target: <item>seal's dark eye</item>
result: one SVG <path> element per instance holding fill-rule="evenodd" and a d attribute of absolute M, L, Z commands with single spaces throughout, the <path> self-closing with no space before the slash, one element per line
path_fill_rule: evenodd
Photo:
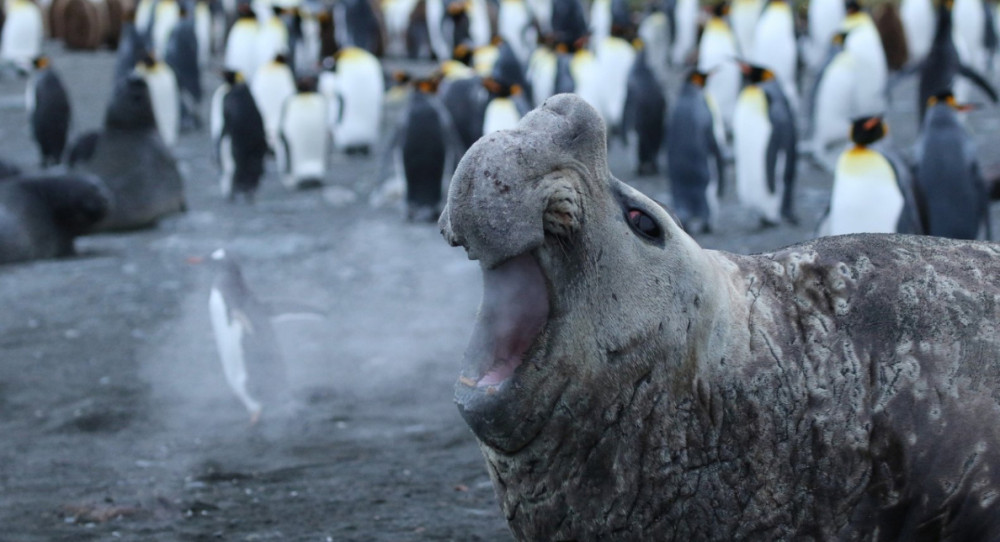
<path fill-rule="evenodd" d="M 627 218 L 629 223 L 633 230 L 642 235 L 651 239 L 657 239 L 661 237 L 661 231 L 659 225 L 648 215 L 642 211 L 634 208 L 627 211 Z"/>

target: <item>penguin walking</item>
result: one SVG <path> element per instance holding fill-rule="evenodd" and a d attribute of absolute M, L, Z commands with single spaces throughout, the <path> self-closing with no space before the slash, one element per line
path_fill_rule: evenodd
<path fill-rule="evenodd" d="M 180 101 L 177 79 L 172 69 L 166 63 L 159 60 L 151 53 L 147 52 L 136 67 L 136 72 L 146 81 L 149 91 L 158 128 L 164 143 L 169 147 L 173 147 L 178 139 L 180 120 Z"/>
<path fill-rule="evenodd" d="M 785 0 L 770 0 L 762 13 L 755 29 L 752 48 L 748 58 L 751 63 L 767 68 L 781 84 L 785 98 L 793 109 L 798 108 L 798 92 L 797 88 L 798 74 L 798 59 L 794 20 L 791 7 Z"/>
<path fill-rule="evenodd" d="M 647 50 L 641 46 L 628 75 L 627 92 L 624 110 L 623 123 L 626 134 L 634 133 L 637 141 L 637 175 L 653 175 L 659 172 L 658 159 L 663 146 L 667 105 L 663 90 L 647 61 Z"/>
<path fill-rule="evenodd" d="M 724 168 L 722 146 L 715 128 L 717 121 L 705 90 L 707 73 L 692 71 L 686 78 L 670 114 L 667 139 L 668 175 L 674 209 L 684 229 L 692 233 L 707 233 L 714 229 L 718 212 L 718 200 L 722 193 Z"/>
<path fill-rule="evenodd" d="M 275 406 L 287 390 L 287 374 L 268 308 L 248 287 L 237 263 L 222 248 L 212 253 L 211 258 L 217 266 L 209 297 L 209 313 L 216 344 L 227 383 L 249 413 L 251 425 L 259 421 L 265 404 Z"/>
<path fill-rule="evenodd" d="M 175 74 L 178 86 L 180 102 L 180 126 L 185 129 L 200 129 L 201 121 L 198 111 L 202 97 L 202 86 L 201 82 L 198 43 L 194 18 L 190 15 L 186 8 L 182 8 L 179 15 L 179 19 L 172 32 L 167 43 L 165 61 Z"/>
<path fill-rule="evenodd" d="M 259 67 L 250 83 L 250 88 L 257 107 L 263 120 L 269 148 L 273 150 L 277 145 L 278 123 L 280 119 L 282 107 L 287 99 L 295 93 L 295 81 L 293 73 L 287 63 L 287 58 L 282 55 L 278 55 L 270 62 Z"/>
<path fill-rule="evenodd" d="M 385 96 L 385 85 L 381 62 L 372 54 L 363 48 L 349 47 L 340 50 L 335 57 L 333 67 L 335 71 L 335 89 L 331 98 L 330 127 L 336 149 L 349 155 L 368 155 L 377 142 L 380 134 Z"/>
<path fill-rule="evenodd" d="M 40 7 L 30 0 L 8 0 L 3 7 L 5 16 L 0 37 L 0 62 L 10 64 L 23 73 L 28 73 L 34 59 L 40 56 L 44 33 L 43 19 Z"/>
<path fill-rule="evenodd" d="M 460 145 L 448 114 L 436 95 L 437 82 L 433 79 L 420 79 L 415 81 L 405 109 L 388 150 L 396 154 L 396 161 L 401 162 L 406 186 L 406 220 L 425 222 L 436 221 L 440 213 L 445 172 L 450 170 L 457 161 L 457 150 Z"/>
<path fill-rule="evenodd" d="M 957 103 L 951 92 L 946 91 L 928 99 L 927 110 L 915 148 L 915 173 L 918 202 L 924 234 L 960 239 L 992 239 L 989 212 L 989 195 L 978 164 L 976 146 L 959 119 L 958 112 L 969 109 L 966 105 Z"/>
<path fill-rule="evenodd" d="M 226 41 L 224 56 L 224 65 L 225 69 L 241 73 L 247 80 L 251 80 L 257 68 L 257 54 L 256 45 L 259 28 L 259 24 L 256 16 L 248 4 L 239 4 L 237 18 L 230 29 Z"/>
<path fill-rule="evenodd" d="M 287 99 L 283 108 L 279 128 L 279 144 L 276 150 L 276 157 L 283 184 L 290 189 L 318 186 L 322 184 L 326 175 L 328 154 L 330 145 L 326 120 L 328 116 L 328 104 L 326 98 L 317 91 L 317 78 L 312 76 L 302 76 L 297 81 L 297 93 Z"/>
<path fill-rule="evenodd" d="M 26 95 L 26 104 L 34 138 L 40 149 L 42 169 L 60 163 L 66 144 L 71 116 L 71 110 L 67 93 L 58 75 L 51 66 L 48 57 L 42 56 L 35 59 L 34 64 L 35 71 L 28 85 Z"/>
<path fill-rule="evenodd" d="M 792 210 L 794 181 L 796 176 L 797 156 L 795 119 L 791 108 L 783 92 L 783 86 L 769 69 L 759 66 L 741 64 L 746 83 L 738 98 L 734 112 L 733 129 L 734 163 L 737 195 L 741 203 L 755 211 L 764 227 L 777 225 L 782 218 L 792 223 L 798 222 Z"/>
<path fill-rule="evenodd" d="M 219 143 L 218 154 L 220 158 L 222 173 L 220 180 L 222 194 L 233 202 L 238 194 L 242 194 L 247 201 L 252 203 L 264 171 L 264 162 L 268 148 L 268 144 L 263 120 L 249 87 L 244 82 L 235 82 L 223 100 L 223 123 Z"/>
<path fill-rule="evenodd" d="M 838 235 L 856 233 L 899 233 L 918 234 L 922 233 L 910 169 L 885 145 L 880 143 L 889 131 L 881 116 L 868 116 L 852 120 L 850 135 L 853 146 L 842 153 L 837 162 L 828 210 L 819 228 L 820 235 Z"/>

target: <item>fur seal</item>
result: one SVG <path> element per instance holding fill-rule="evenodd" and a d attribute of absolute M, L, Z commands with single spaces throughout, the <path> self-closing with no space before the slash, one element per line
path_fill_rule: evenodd
<path fill-rule="evenodd" d="M 110 213 L 97 227 L 102 230 L 124 230 L 150 226 L 166 215 L 186 209 L 182 178 L 174 158 L 159 135 L 147 84 L 140 75 L 132 75 L 118 83 L 106 112 L 104 128 L 100 133 L 83 135 L 70 152 L 75 169 L 97 175 L 113 196 L 114 202 Z"/>
<path fill-rule="evenodd" d="M 86 233 L 108 213 L 110 201 L 97 180 L 87 175 L 65 175 L 8 178 L 0 181 L 0 264 L 40 259 L 62 257 L 74 254 L 74 238 Z"/>
<path fill-rule="evenodd" d="M 841 540 L 1000 540 L 1000 335 L 1000 244 L 893 234 L 862 234 L 824 238 L 766 254 L 746 256 L 701 249 L 656 203 L 612 176 L 608 170 L 605 129 L 598 113 L 575 96 L 553 96 L 512 130 L 486 135 L 469 150 L 456 170 L 440 225 L 445 239 L 481 263 L 485 295 L 455 390 L 459 410 L 480 441 L 504 515 L 519 540 L 787 540 L 835 538 Z"/>

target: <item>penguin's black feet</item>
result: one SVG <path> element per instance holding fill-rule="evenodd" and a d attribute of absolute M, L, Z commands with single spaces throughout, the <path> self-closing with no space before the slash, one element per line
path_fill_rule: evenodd
<path fill-rule="evenodd" d="M 641 177 L 644 176 L 651 176 L 656 175 L 659 173 L 657 165 L 655 161 L 649 161 L 647 162 L 640 162 L 637 169 L 636 174 Z"/>

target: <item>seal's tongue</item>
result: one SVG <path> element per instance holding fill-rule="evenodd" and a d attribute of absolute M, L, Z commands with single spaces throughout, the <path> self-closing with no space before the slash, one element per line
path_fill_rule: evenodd
<path fill-rule="evenodd" d="M 469 346 L 465 354 L 461 382 L 470 386 L 481 387 L 496 386 L 510 377 L 522 362 L 525 354 L 545 326 L 549 314 L 548 292 L 541 269 L 533 257 L 526 253 L 510 259 L 493 269 L 484 269 L 484 294 L 476 324 Z"/>

